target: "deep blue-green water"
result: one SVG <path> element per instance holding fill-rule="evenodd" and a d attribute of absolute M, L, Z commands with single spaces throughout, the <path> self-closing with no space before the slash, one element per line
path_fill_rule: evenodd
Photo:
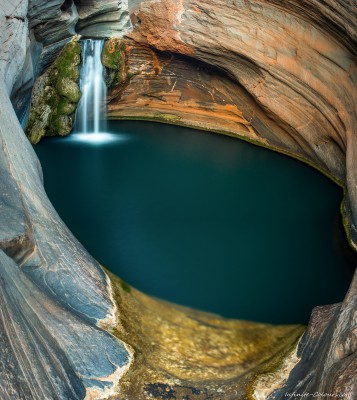
<path fill-rule="evenodd" d="M 339 208 L 343 191 L 324 176 L 307 165 L 285 156 L 232 138 L 185 128 L 146 122 L 117 122 L 109 122 L 110 135 L 85 137 L 74 134 L 66 138 L 45 139 L 35 148 L 43 166 L 46 190 L 57 211 L 75 235 L 96 259 L 130 284 L 149 294 L 182 304 L 230 317 L 276 323 L 307 322 L 312 307 L 341 301 L 348 288 L 356 259 L 349 249 L 341 226 Z"/>

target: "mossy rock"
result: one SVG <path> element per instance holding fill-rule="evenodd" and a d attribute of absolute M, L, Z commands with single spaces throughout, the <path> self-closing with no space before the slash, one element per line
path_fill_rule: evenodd
<path fill-rule="evenodd" d="M 70 115 L 74 113 L 76 109 L 77 104 L 72 102 L 68 99 L 64 98 L 62 98 L 59 103 L 58 106 L 58 113 L 64 115 Z"/>
<path fill-rule="evenodd" d="M 33 144 L 37 143 L 43 136 L 54 136 L 58 135 L 63 136 L 69 134 L 72 128 L 73 120 L 72 116 L 76 109 L 77 104 L 80 99 L 81 95 L 78 83 L 79 79 L 79 69 L 81 48 L 76 37 L 72 42 L 67 43 L 51 67 L 36 81 L 32 97 L 30 114 L 26 130 L 27 135 Z"/>
<path fill-rule="evenodd" d="M 31 117 L 32 117 L 31 124 L 32 125 L 31 129 L 28 133 L 30 139 L 32 143 L 36 144 L 43 137 L 45 133 L 45 129 L 49 122 L 50 118 L 51 110 L 50 106 L 43 104 L 37 108 L 36 113 L 33 113 Z"/>
<path fill-rule="evenodd" d="M 125 60 L 124 49 L 125 51 L 125 45 L 121 38 L 113 37 L 106 41 L 103 47 L 102 56 L 102 64 L 106 67 L 113 70 L 119 70 L 122 66 Z"/>
<path fill-rule="evenodd" d="M 72 128 L 72 119 L 70 116 L 66 115 L 57 115 L 52 121 L 52 126 L 51 128 L 54 135 L 65 136 L 69 134 Z"/>
<path fill-rule="evenodd" d="M 106 68 L 106 74 L 105 78 L 106 84 L 108 88 L 112 88 L 119 85 L 124 85 L 128 80 L 128 73 L 127 69 L 126 60 L 125 43 L 123 39 L 116 37 L 112 37 L 106 41 L 103 47 L 102 56 L 102 63 Z"/>
<path fill-rule="evenodd" d="M 57 81 L 56 87 L 58 94 L 62 97 L 64 97 L 71 101 L 71 102 L 76 103 L 78 102 L 81 96 L 81 93 L 79 87 L 75 82 L 70 79 L 66 77 L 60 77 Z"/>

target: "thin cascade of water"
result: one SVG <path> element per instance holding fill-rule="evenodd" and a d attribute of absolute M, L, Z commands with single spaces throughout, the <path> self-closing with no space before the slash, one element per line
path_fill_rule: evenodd
<path fill-rule="evenodd" d="M 90 133 L 99 134 L 106 131 L 106 100 L 107 90 L 104 78 L 104 68 L 101 61 L 101 56 L 104 43 L 104 40 L 85 39 L 82 43 L 82 64 L 80 76 L 80 85 L 82 96 L 78 106 L 76 117 L 76 122 L 77 132 L 84 133 Z"/>

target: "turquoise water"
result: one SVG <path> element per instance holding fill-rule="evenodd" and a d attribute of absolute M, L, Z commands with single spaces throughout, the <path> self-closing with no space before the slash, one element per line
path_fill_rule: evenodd
<path fill-rule="evenodd" d="M 82 136 L 74 134 L 66 138 L 45 139 L 35 148 L 43 166 L 46 190 L 57 211 L 75 235 L 96 259 L 130 284 L 149 294 L 182 304 L 230 317 L 276 323 L 307 322 L 312 307 L 342 301 L 350 282 L 356 258 L 349 249 L 341 226 L 339 208 L 343 191 L 324 176 L 310 167 L 290 158 L 236 139 L 185 128 L 146 122 L 116 122 L 109 122 L 110 136 Z"/>

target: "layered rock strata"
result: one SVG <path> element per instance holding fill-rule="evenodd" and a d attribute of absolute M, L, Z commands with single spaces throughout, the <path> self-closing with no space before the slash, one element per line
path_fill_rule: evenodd
<path fill-rule="evenodd" d="M 75 30 L 83 36 L 96 37 L 100 38 L 115 35 L 121 35 L 123 31 L 125 31 L 131 28 L 131 22 L 129 17 L 127 0 L 74 0 L 79 13 L 79 20 Z"/>
<path fill-rule="evenodd" d="M 356 247 L 357 239 L 357 174 L 355 162 L 356 136 L 356 37 L 357 6 L 353 2 L 239 1 L 154 1 L 135 2 L 131 7 L 134 29 L 126 43 L 129 71 L 137 73 L 130 81 L 113 90 L 109 99 L 109 117 L 114 118 L 146 118 L 169 123 L 185 124 L 239 136 L 297 157 L 319 169 L 345 188 L 345 200 L 343 207 L 344 222 L 351 245 Z M 327 392 L 331 396 L 353 396 L 357 393 L 355 371 L 357 359 L 355 330 L 357 302 L 357 287 L 355 278 L 342 305 L 321 307 L 314 310 L 308 329 L 295 353 L 288 357 L 275 374 L 261 375 L 254 387 L 253 395 L 259 399 L 282 399 L 288 392 L 315 394 L 321 400 Z M 234 107 L 234 118 L 222 115 L 222 103 Z M 213 100 L 206 99 L 209 92 Z M 202 113 L 212 118 L 203 118 Z"/>
<path fill-rule="evenodd" d="M 323 170 L 342 184 L 347 183 L 347 212 L 350 216 L 348 229 L 352 244 L 357 242 L 356 173 L 353 158 L 355 145 L 356 93 L 355 87 L 356 77 L 355 50 L 351 51 L 356 35 L 356 7 L 353 3 L 343 4 L 333 2 L 336 15 L 332 16 L 331 7 L 316 2 L 298 7 L 297 2 L 288 2 L 286 9 L 281 2 L 257 1 L 184 1 L 159 1 L 140 2 L 132 12 L 132 20 L 136 22 L 135 29 L 128 36 L 141 46 L 146 46 L 160 52 L 186 56 L 193 60 L 198 60 L 222 71 L 226 77 L 231 79 L 236 96 L 246 99 L 237 103 L 237 107 L 259 137 L 271 146 L 301 157 Z M 181 105 L 179 101 L 172 100 L 173 110 Z M 339 35 L 334 35 L 339 22 Z M 111 113 L 115 108 L 115 104 L 111 103 Z M 156 83 L 161 74 L 156 72 Z M 327 24 L 329 19 L 334 30 Z M 342 35 L 341 31 L 346 33 L 347 38 Z M 172 82 L 177 78 L 172 74 Z M 119 110 L 122 102 L 118 100 Z M 315 9 L 316 15 L 310 16 Z"/>

